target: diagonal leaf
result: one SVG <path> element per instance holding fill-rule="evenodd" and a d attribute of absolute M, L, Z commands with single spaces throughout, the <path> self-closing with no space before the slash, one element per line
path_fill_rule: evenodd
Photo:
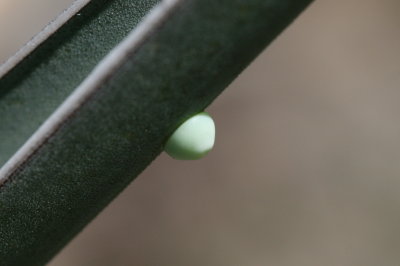
<path fill-rule="evenodd" d="M 157 1 L 93 0 L 76 2 L 74 9 L 63 17 L 67 22 L 43 34 L 41 45 L 33 44 L 35 49 L 26 49 L 15 59 L 16 65 L 11 61 L 3 67 L 3 77 L 0 81 L 0 145 L 2 152 L 0 163 L 4 163 L 25 141 L 23 146 L 0 170 L 0 259 L 0 265 L 43 265 L 74 236 L 161 152 L 166 139 L 185 118 L 204 109 L 251 61 L 271 41 L 309 4 L 310 0 L 163 0 L 130 34 L 129 32 Z M 93 68 L 107 54 L 100 64 Z"/>

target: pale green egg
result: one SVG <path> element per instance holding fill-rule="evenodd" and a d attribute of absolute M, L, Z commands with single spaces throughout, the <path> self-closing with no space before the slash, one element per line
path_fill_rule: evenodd
<path fill-rule="evenodd" d="M 215 125 L 213 120 L 207 113 L 203 112 L 190 118 L 178 127 L 168 140 L 165 147 L 165 151 L 173 158 L 181 160 L 193 160 L 201 158 L 204 156 L 213 148 L 215 140 Z"/>

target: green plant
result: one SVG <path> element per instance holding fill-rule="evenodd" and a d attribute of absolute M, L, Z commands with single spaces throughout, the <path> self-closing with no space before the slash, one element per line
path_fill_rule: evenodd
<path fill-rule="evenodd" d="M 309 4 L 310 0 L 168 0 L 162 2 L 147 0 L 134 1 L 118 0 L 83 0 L 76 3 L 23 50 L 1 68 L 0 91 L 0 164 L 4 164 L 0 171 L 0 265 L 43 265 L 92 219 L 163 150 L 166 141 L 178 125 L 194 114 L 204 109 L 251 61 L 268 44 Z"/>

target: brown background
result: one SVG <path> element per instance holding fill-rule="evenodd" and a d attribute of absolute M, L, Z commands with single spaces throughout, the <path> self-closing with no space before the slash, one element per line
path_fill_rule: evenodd
<path fill-rule="evenodd" d="M 192 162 L 174 161 L 163 154 L 135 181 L 94 221 L 52 261 L 51 266 L 123 265 L 172 266 L 257 266 L 261 265 L 290 266 L 330 265 L 353 266 L 400 265 L 400 61 L 400 2 L 396 0 L 318 0 L 259 57 L 217 100 L 209 109 L 217 123 L 217 140 L 215 149 L 203 160 Z M 0 61 L 4 60 L 71 2 L 70 0 L 0 0 L 0 34 L 1 38 Z"/>

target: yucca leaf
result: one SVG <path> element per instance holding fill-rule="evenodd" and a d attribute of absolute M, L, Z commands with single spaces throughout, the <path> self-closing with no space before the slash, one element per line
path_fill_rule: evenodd
<path fill-rule="evenodd" d="M 72 9 L 41 34 L 32 45 L 35 49 L 26 48 L 0 70 L 3 76 L 0 81 L 0 164 L 6 163 L 0 171 L 0 265 L 40 265 L 45 263 L 71 239 L 162 151 L 165 141 L 177 126 L 188 117 L 204 109 L 311 1 L 307 0 L 165 0 L 149 11 L 158 1 L 98 0 L 75 2 Z"/>

